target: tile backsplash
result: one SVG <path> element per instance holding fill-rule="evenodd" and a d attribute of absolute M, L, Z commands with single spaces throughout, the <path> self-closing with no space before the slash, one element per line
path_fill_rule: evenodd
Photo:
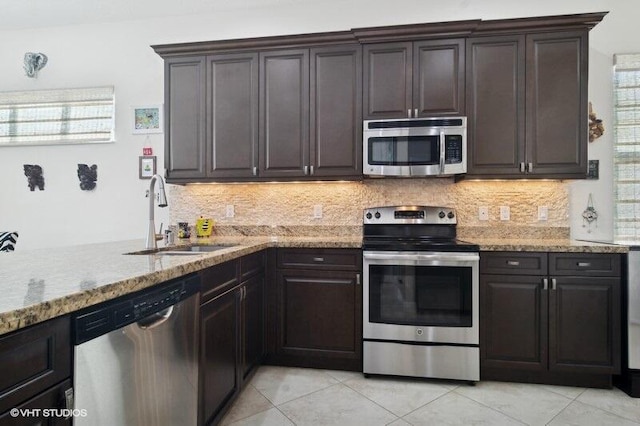
<path fill-rule="evenodd" d="M 169 185 L 171 223 L 182 221 L 193 223 L 200 216 L 214 219 L 217 227 L 228 226 L 238 227 L 257 226 L 267 229 L 283 226 L 297 226 L 348 227 L 355 229 L 362 224 L 362 208 L 378 206 L 412 204 L 454 207 L 458 211 L 458 227 L 480 230 L 482 234 L 499 236 L 505 232 L 512 234 L 519 229 L 529 238 L 532 230 L 548 236 L 550 231 L 568 235 L 569 222 L 568 213 L 568 185 L 559 181 L 463 181 L 456 184 L 452 178 L 433 178 L 429 179 L 369 179 L 362 182 L 321 182 L 222 184 Z M 500 206 L 510 206 L 510 221 L 500 221 Z M 538 221 L 538 206 L 548 206 L 548 220 Z M 489 220 L 479 221 L 478 211 L 481 206 L 489 208 Z M 314 206 L 322 206 L 322 218 L 314 218 Z M 228 205 L 233 205 L 234 217 L 226 217 Z"/>

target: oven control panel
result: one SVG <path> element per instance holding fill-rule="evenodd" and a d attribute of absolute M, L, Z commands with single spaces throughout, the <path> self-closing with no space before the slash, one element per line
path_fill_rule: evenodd
<path fill-rule="evenodd" d="M 449 207 L 419 206 L 387 206 L 383 207 L 376 207 L 365 209 L 363 213 L 363 224 L 445 224 L 449 225 L 453 224 L 457 224 L 457 217 L 454 209 Z"/>

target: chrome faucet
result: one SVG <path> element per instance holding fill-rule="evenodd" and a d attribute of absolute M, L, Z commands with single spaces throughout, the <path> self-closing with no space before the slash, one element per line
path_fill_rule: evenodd
<path fill-rule="evenodd" d="M 164 179 L 158 174 L 154 174 L 150 180 L 149 195 L 149 223 L 146 241 L 146 249 L 157 249 L 157 245 L 156 241 L 160 240 L 163 238 L 162 234 L 156 234 L 155 230 L 154 215 L 154 200 L 155 196 L 154 187 L 157 180 L 158 182 L 158 207 L 165 207 L 168 205 L 164 186 Z"/>

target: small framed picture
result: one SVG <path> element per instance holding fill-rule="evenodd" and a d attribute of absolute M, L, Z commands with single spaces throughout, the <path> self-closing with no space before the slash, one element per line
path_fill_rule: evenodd
<path fill-rule="evenodd" d="M 139 156 L 139 179 L 151 179 L 154 174 L 156 174 L 156 156 Z"/>
<path fill-rule="evenodd" d="M 132 108 L 133 122 L 134 123 L 132 131 L 135 134 L 162 133 L 163 131 L 163 109 L 161 105 L 153 105 L 151 106 L 136 106 Z"/>

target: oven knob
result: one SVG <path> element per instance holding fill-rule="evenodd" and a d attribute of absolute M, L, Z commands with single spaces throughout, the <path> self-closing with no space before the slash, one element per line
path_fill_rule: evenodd
<path fill-rule="evenodd" d="M 449 219 L 453 219 L 454 217 L 454 213 L 450 211 L 447 216 Z"/>
<path fill-rule="evenodd" d="M 445 214 L 444 211 L 440 211 L 438 215 L 441 219 L 445 218 Z"/>
<path fill-rule="evenodd" d="M 378 212 L 375 213 L 375 218 L 378 219 L 381 217 L 381 214 Z"/>
<path fill-rule="evenodd" d="M 369 211 L 367 214 L 366 212 L 366 217 L 367 219 L 371 219 L 372 217 L 372 215 Z"/>

